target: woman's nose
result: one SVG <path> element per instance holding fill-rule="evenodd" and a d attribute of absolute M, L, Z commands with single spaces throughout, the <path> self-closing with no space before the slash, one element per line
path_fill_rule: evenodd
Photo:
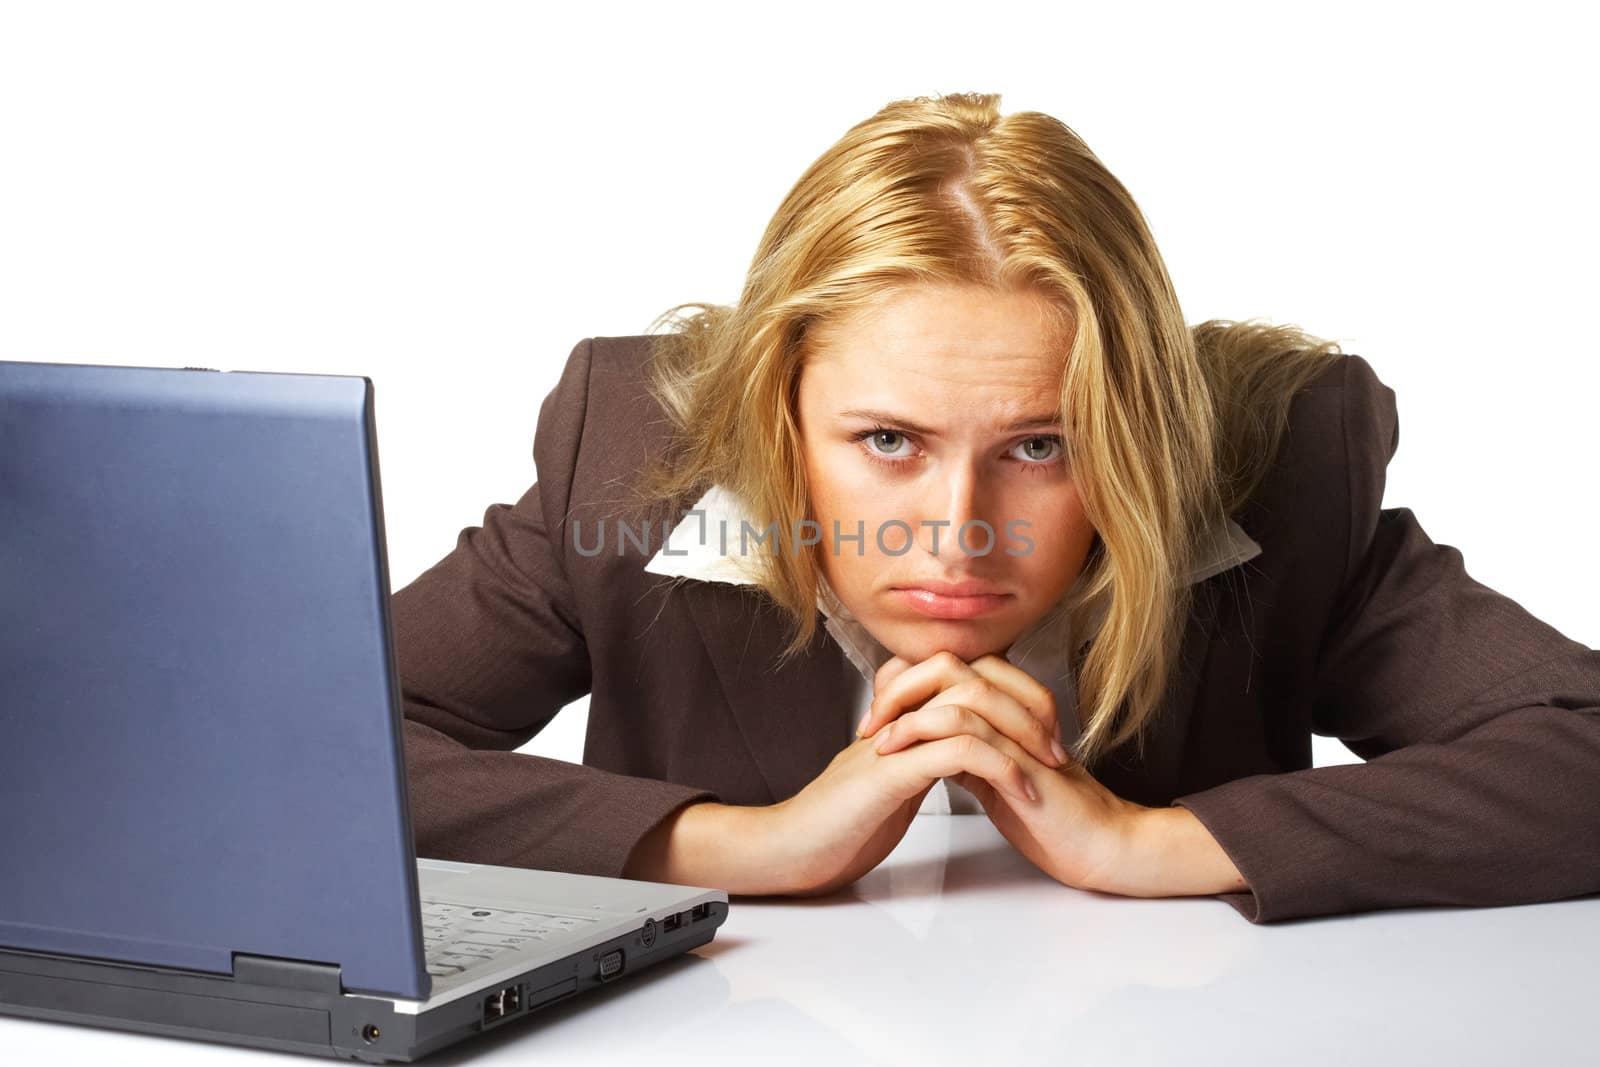
<path fill-rule="evenodd" d="M 993 541 L 986 527 L 993 528 L 993 518 L 987 514 L 982 484 L 972 464 L 961 464 L 952 467 L 937 481 L 929 494 L 916 532 L 917 542 L 926 553 L 948 560 L 959 559 L 969 554 L 981 556 Z"/>

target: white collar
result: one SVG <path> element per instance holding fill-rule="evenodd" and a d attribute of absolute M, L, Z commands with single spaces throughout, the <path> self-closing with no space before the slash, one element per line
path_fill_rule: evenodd
<path fill-rule="evenodd" d="M 679 522 L 644 569 L 649 573 L 742 585 L 756 584 L 755 563 L 740 552 L 740 532 L 748 521 L 751 532 L 761 530 L 741 501 L 722 485 L 713 485 Z M 868 681 L 892 654 L 859 623 L 837 597 L 825 577 L 819 574 L 818 607 L 825 616 L 825 626 Z M 1191 585 L 1260 555 L 1262 548 L 1232 519 L 1210 530 L 1198 564 L 1186 579 Z M 1050 660 L 1047 649 L 1070 647 L 1064 643 L 1047 642 L 1039 649 L 1038 636 L 1053 623 L 1065 622 L 1059 605 L 1017 637 L 1005 657 L 1054 689 L 1057 683 L 1064 683 L 1070 668 Z M 1103 620 L 1106 605 L 1103 601 L 1091 614 L 1088 629 L 1091 636 Z M 766 550 L 752 539 L 747 546 L 751 554 Z"/>

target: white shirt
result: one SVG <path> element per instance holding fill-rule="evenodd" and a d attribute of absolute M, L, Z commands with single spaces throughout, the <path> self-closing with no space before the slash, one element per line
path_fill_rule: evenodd
<path fill-rule="evenodd" d="M 649 573 L 734 584 L 756 584 L 754 554 L 773 550 L 750 539 L 742 555 L 740 535 L 747 521 L 752 532 L 762 529 L 741 501 L 723 486 L 713 485 L 678 523 L 644 569 Z M 1079 729 L 1075 687 L 1070 662 L 1062 650 L 1072 648 L 1063 601 L 1016 638 L 1004 657 L 1049 688 L 1055 699 L 1063 740 L 1070 746 Z M 839 734 L 842 748 L 856 741 L 855 728 L 871 704 L 875 673 L 892 655 L 841 603 L 824 576 L 819 574 L 818 608 L 825 615 L 825 627 L 860 674 L 856 694 Z M 1190 585 L 1256 557 L 1262 547 L 1231 519 L 1211 531 L 1200 561 L 1187 578 Z M 984 810 L 974 795 L 950 779 L 940 779 L 926 795 L 917 814 L 980 814 Z M 1089 634 L 1103 621 L 1106 606 L 1103 600 L 1089 615 Z M 1063 633 L 1056 641 L 1048 640 L 1048 632 L 1058 625 Z"/>

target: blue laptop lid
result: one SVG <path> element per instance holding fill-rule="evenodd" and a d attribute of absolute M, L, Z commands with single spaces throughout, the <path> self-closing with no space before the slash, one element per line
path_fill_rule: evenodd
<path fill-rule="evenodd" d="M 0 362 L 0 927 L 0 946 L 232 974 L 234 952 L 338 964 L 345 989 L 421 999 L 428 996 L 405 781 L 371 382 L 364 377 Z"/>

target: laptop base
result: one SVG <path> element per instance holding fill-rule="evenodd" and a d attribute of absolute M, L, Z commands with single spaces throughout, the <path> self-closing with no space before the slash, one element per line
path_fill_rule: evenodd
<path fill-rule="evenodd" d="M 338 969 L 330 965 L 236 954 L 234 976 L 107 962 L 47 953 L 0 949 L 0 1014 L 375 1063 L 410 1062 L 483 1031 L 511 1023 L 555 1003 L 710 942 L 727 915 L 727 902 L 712 902 L 709 916 L 646 948 L 636 930 L 526 972 L 496 989 L 448 1000 L 422 1011 L 399 1011 L 393 998 L 340 991 Z"/>

